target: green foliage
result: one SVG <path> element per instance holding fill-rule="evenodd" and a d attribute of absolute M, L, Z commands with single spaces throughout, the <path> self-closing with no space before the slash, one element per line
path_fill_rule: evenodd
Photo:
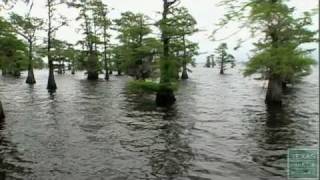
<path fill-rule="evenodd" d="M 103 57 L 104 61 L 103 61 L 105 73 L 105 79 L 108 80 L 109 78 L 108 72 L 109 70 L 110 58 L 107 57 L 110 50 L 108 50 L 109 46 L 108 45 L 110 36 L 111 36 L 108 32 L 108 31 L 112 24 L 111 20 L 108 17 L 109 10 L 107 5 L 105 4 L 100 0 L 96 0 L 92 2 L 93 8 L 94 23 L 98 29 L 98 36 L 102 37 L 102 41 L 101 44 L 103 44 Z"/>
<path fill-rule="evenodd" d="M 179 72 L 181 68 L 187 69 L 187 64 L 195 65 L 194 60 L 194 56 L 198 55 L 198 48 L 199 50 L 198 44 L 191 41 L 186 38 L 192 35 L 198 31 L 196 27 L 197 22 L 192 15 L 188 12 L 187 8 L 183 7 L 175 7 L 170 9 L 170 14 L 167 20 L 160 23 L 166 23 L 164 31 L 170 38 L 170 60 L 175 62 L 176 73 L 174 75 L 175 78 Z"/>
<path fill-rule="evenodd" d="M 247 76 L 258 72 L 265 74 L 269 74 L 269 76 L 283 77 L 285 79 L 289 81 L 294 81 L 298 77 L 304 76 L 310 74 L 311 70 L 311 65 L 314 65 L 316 63 L 311 57 L 307 55 L 305 50 L 300 49 L 296 49 L 292 47 L 288 46 L 273 48 L 266 49 L 254 55 L 248 63 L 244 73 Z"/>
<path fill-rule="evenodd" d="M 163 59 L 159 62 L 160 66 L 161 74 L 160 72 L 160 76 L 161 82 L 159 83 L 166 83 L 170 84 L 172 82 L 176 82 L 178 78 L 177 75 L 179 65 L 176 60 L 175 62 L 176 57 L 174 56 L 168 56 L 170 57 L 166 60 L 163 60 Z"/>
<path fill-rule="evenodd" d="M 59 61 L 65 58 L 64 55 L 66 54 L 64 54 L 66 46 L 66 42 L 64 41 L 63 41 L 56 39 L 52 39 L 51 44 L 52 42 L 52 60 L 55 61 Z"/>
<path fill-rule="evenodd" d="M 119 41 L 123 43 L 141 43 L 142 39 L 146 36 L 152 32 L 150 26 L 149 28 L 148 23 L 149 17 L 139 13 L 137 14 L 130 12 L 125 12 L 121 14 L 121 18 L 119 19 L 114 20 L 114 21 L 118 28 L 116 29 L 121 33 L 118 37 Z"/>
<path fill-rule="evenodd" d="M 199 30 L 195 27 L 197 23 L 197 22 L 194 18 L 189 12 L 187 8 L 183 7 L 175 7 L 170 9 L 170 15 L 168 19 L 164 22 L 161 23 L 166 23 L 165 30 L 168 35 L 172 37 L 180 37 L 188 35 L 192 35 L 194 33 L 198 31 Z"/>
<path fill-rule="evenodd" d="M 11 24 L 15 33 L 19 35 L 23 38 L 28 42 L 28 53 L 29 57 L 27 65 L 33 69 L 33 64 L 35 64 L 35 67 L 39 68 L 43 68 L 43 63 L 41 58 L 35 58 L 33 57 L 37 56 L 36 51 L 33 51 L 34 44 L 36 40 L 36 33 L 37 31 L 42 29 L 43 22 L 42 19 L 34 17 L 30 17 L 30 13 L 24 16 L 21 16 L 15 13 L 11 13 L 10 18 Z M 36 60 L 35 63 L 32 61 Z"/>
<path fill-rule="evenodd" d="M 100 12 L 100 6 L 98 11 L 98 6 L 102 3 L 96 0 L 75 0 L 73 1 L 68 3 L 69 6 L 74 7 L 79 10 L 79 15 L 76 19 L 76 20 L 81 22 L 81 29 L 85 38 L 84 37 L 84 42 L 89 53 L 92 54 L 93 52 L 98 50 L 94 47 L 97 47 L 97 44 L 101 43 L 100 39 L 97 33 L 97 26 L 102 24 L 101 19 L 102 17 L 98 16 L 103 12 Z"/>
<path fill-rule="evenodd" d="M 184 65 L 186 65 L 191 64 L 191 65 L 195 64 L 194 61 L 194 56 L 198 55 L 198 52 L 199 48 L 198 44 L 186 39 L 186 37 L 179 37 L 172 39 L 170 44 L 171 54 L 171 59 L 176 62 L 177 68 L 178 69 L 179 69 Z"/>
<path fill-rule="evenodd" d="M 121 44 L 116 49 L 116 54 L 117 58 L 116 60 L 117 64 L 121 64 L 121 68 L 130 75 L 135 76 L 137 79 L 145 77 L 141 77 L 142 71 L 152 71 L 148 69 L 144 69 L 147 67 L 147 64 L 152 64 L 154 55 L 159 52 L 161 46 L 160 41 L 150 36 L 152 31 L 150 27 L 149 19 L 150 18 L 142 14 L 137 14 L 130 12 L 122 13 L 121 18 L 114 20 L 114 21 L 117 26 L 117 30 L 119 34 L 118 38 Z"/>
<path fill-rule="evenodd" d="M 26 59 L 27 61 L 26 54 L 27 49 L 25 43 L 17 38 L 13 32 L 13 30 L 11 24 L 7 21 L 0 17 L 0 65 L 2 69 L 3 73 L 8 73 L 10 74 L 19 75 L 21 70 L 27 69 L 26 68 Z"/>
<path fill-rule="evenodd" d="M 308 43 L 317 41 L 316 37 L 317 31 L 313 31 L 308 28 L 312 23 L 312 16 L 316 13 L 312 12 L 305 12 L 302 17 L 294 17 L 295 8 L 289 8 L 285 0 L 252 0 L 238 1 L 224 0 L 221 4 L 227 8 L 228 12 L 220 24 L 222 26 L 226 25 L 229 21 L 234 20 L 244 22 L 242 27 L 249 27 L 251 30 L 254 37 L 259 33 L 261 38 L 259 40 L 255 45 L 255 53 L 250 60 L 244 73 L 247 76 L 256 73 L 262 73 L 267 78 L 275 76 L 285 81 L 293 81 L 297 78 L 306 75 L 310 72 L 310 66 L 316 63 L 314 61 L 309 55 L 312 49 L 304 50 L 301 49 L 301 45 Z"/>
<path fill-rule="evenodd" d="M 34 57 L 33 58 L 33 67 L 36 69 L 43 69 L 45 67 L 45 63 L 44 62 L 40 56 L 36 56 Z"/>
<path fill-rule="evenodd" d="M 195 27 L 197 23 L 196 21 L 186 8 L 173 6 L 177 1 L 167 2 L 169 1 L 164 1 L 164 6 L 163 17 L 158 24 L 160 28 L 162 35 L 163 49 L 163 53 L 160 57 L 160 73 L 161 71 L 160 79 L 160 83 L 164 83 L 168 82 L 175 81 L 179 78 L 179 72 L 183 67 L 183 72 L 187 72 L 187 65 L 190 64 L 195 65 L 193 57 L 198 54 L 198 45 L 188 40 L 187 37 L 193 34 L 199 30 Z"/>
<path fill-rule="evenodd" d="M 166 91 L 168 90 L 173 91 L 177 90 L 178 88 L 177 84 L 175 83 L 166 84 L 162 83 L 161 84 L 156 82 L 151 81 L 147 81 L 137 80 L 135 81 L 133 81 L 129 82 L 128 87 L 129 90 L 133 92 L 140 93 L 144 92 L 147 93 L 154 93 Z"/>
<path fill-rule="evenodd" d="M 43 23 L 42 19 L 34 17 L 30 17 L 28 13 L 26 16 L 21 16 L 15 13 L 11 13 L 10 15 L 10 19 L 11 25 L 12 25 L 15 32 L 16 33 L 27 40 L 29 43 L 30 41 L 32 42 L 36 40 L 36 31 L 41 30 L 42 28 Z"/>
<path fill-rule="evenodd" d="M 100 0 L 95 0 L 91 1 L 91 7 L 93 11 L 94 21 L 95 25 L 102 29 L 103 31 L 101 32 L 106 33 L 105 30 L 107 30 L 112 24 L 111 20 L 107 17 L 107 16 L 109 12 L 108 6 L 105 4 Z M 109 34 L 105 34 L 103 35 L 109 36 Z"/>
<path fill-rule="evenodd" d="M 216 63 L 219 65 L 220 72 L 222 72 L 223 73 L 226 69 L 226 65 L 230 64 L 232 69 L 235 65 L 235 60 L 234 56 L 230 54 L 227 52 L 228 48 L 227 44 L 226 43 L 222 43 L 216 50 L 216 60 L 213 62 Z"/>

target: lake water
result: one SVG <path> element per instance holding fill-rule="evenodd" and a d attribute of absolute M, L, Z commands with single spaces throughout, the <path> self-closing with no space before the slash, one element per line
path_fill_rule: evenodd
<path fill-rule="evenodd" d="M 0 76 L 0 98 L 4 106 L 7 118 L 0 125 L 0 179 L 24 179 L 93 180 L 97 179 L 118 180 L 265 180 L 286 179 L 287 171 L 286 149 L 299 146 L 318 147 L 318 109 L 319 90 L 317 70 L 287 92 L 284 99 L 285 105 L 281 108 L 267 108 L 264 102 L 266 83 L 242 76 L 239 69 L 228 70 L 226 75 L 220 76 L 216 70 L 199 67 L 194 68 L 189 80 L 180 83 L 176 104 L 170 109 L 157 108 L 154 103 L 154 96 L 133 94 L 125 88 L 129 78 L 124 76 L 112 76 L 109 82 L 102 80 L 88 83 L 82 71 L 73 76 L 68 72 L 64 75 L 56 75 L 58 90 L 53 96 L 46 91 L 47 70 L 35 71 L 37 84 L 32 87 L 24 83 L 26 73 L 19 79 Z"/>

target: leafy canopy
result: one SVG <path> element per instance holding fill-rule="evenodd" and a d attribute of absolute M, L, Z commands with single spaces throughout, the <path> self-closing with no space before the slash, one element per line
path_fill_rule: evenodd
<path fill-rule="evenodd" d="M 285 0 L 244 0 L 240 1 L 224 0 L 220 4 L 228 8 L 228 12 L 222 20 L 220 24 L 221 28 L 231 21 L 239 21 L 243 22 L 242 27 L 249 27 L 253 37 L 259 37 L 260 39 L 255 44 L 254 55 L 251 57 L 244 74 L 249 75 L 256 73 L 263 73 L 267 78 L 274 76 L 279 77 L 283 79 L 290 80 L 302 75 L 306 75 L 310 72 L 311 66 L 315 61 L 310 56 L 311 49 L 304 50 L 300 45 L 317 41 L 315 35 L 319 32 L 310 30 L 309 27 L 312 23 L 311 17 L 316 13 L 312 12 L 305 12 L 302 17 L 297 18 L 292 14 L 295 12 L 295 8 L 291 8 L 287 5 Z"/>

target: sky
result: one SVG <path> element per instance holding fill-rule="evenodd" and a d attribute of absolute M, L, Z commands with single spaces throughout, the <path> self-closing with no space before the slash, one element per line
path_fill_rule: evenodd
<path fill-rule="evenodd" d="M 218 7 L 217 4 L 220 0 L 181 0 L 180 6 L 185 6 L 197 21 L 197 28 L 201 30 L 188 39 L 198 43 L 199 43 L 200 50 L 199 48 L 200 55 L 196 57 L 197 62 L 203 62 L 206 60 L 206 56 L 212 54 L 214 50 L 220 43 L 224 42 L 228 44 L 230 51 L 235 57 L 237 61 L 247 61 L 253 46 L 252 44 L 254 40 L 247 41 L 236 51 L 232 49 L 237 45 L 238 38 L 245 38 L 249 37 L 249 32 L 245 30 L 241 31 L 234 36 L 223 41 L 213 41 L 210 37 L 213 31 L 217 27 L 216 24 L 226 11 L 223 7 Z M 159 13 L 162 9 L 162 0 L 102 0 L 112 9 L 109 15 L 111 19 L 119 18 L 121 13 L 127 11 L 139 12 L 148 15 L 151 19 L 155 21 L 160 19 L 160 15 Z M 56 35 L 57 38 L 74 43 L 82 38 L 81 32 L 78 31 L 79 25 L 74 19 L 77 17 L 77 11 L 72 9 L 61 6 L 58 11 L 69 19 L 69 26 L 61 28 Z M 289 0 L 289 5 L 297 9 L 297 16 L 304 11 L 318 7 L 318 0 Z M 47 10 L 46 12 L 45 4 L 46 0 L 34 0 L 34 6 L 31 14 L 34 16 L 46 18 Z M 234 32 L 238 31 L 239 24 L 235 23 L 231 23 L 228 27 L 217 34 L 216 39 L 223 39 Z M 11 10 L 22 15 L 28 11 L 28 7 L 22 3 L 17 3 L 15 7 Z M 314 18 L 314 25 L 309 28 L 318 29 L 318 23 L 319 21 L 318 16 Z M 318 48 L 318 44 L 309 44 L 308 47 Z M 318 59 L 318 50 L 313 53 L 314 58 Z M 115 35 L 115 31 L 111 34 Z"/>

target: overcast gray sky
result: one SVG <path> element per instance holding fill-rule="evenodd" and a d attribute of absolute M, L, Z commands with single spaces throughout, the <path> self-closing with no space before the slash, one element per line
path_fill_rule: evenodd
<path fill-rule="evenodd" d="M 215 25 L 223 15 L 225 12 L 224 8 L 216 5 L 220 0 L 181 0 L 181 6 L 184 6 L 189 9 L 190 13 L 194 16 L 198 23 L 198 27 L 201 31 L 193 35 L 190 39 L 198 43 L 200 47 L 200 52 L 205 53 L 212 53 L 214 50 L 222 41 L 216 42 L 212 41 L 209 37 L 216 26 Z M 157 20 L 160 18 L 158 12 L 162 11 L 162 0 L 104 0 L 112 9 L 110 15 L 110 19 L 118 18 L 122 12 L 129 11 L 144 13 L 153 19 Z M 68 27 L 61 28 L 57 34 L 57 38 L 58 38 L 74 43 L 82 38 L 81 33 L 75 30 L 79 25 L 73 20 L 77 15 L 77 11 L 65 7 L 61 7 L 59 12 L 68 17 L 72 21 Z M 253 48 L 252 43 L 254 41 L 248 41 L 242 45 L 242 47 L 236 51 L 231 50 L 237 44 L 237 40 L 241 37 L 248 37 L 249 33 L 247 31 L 243 31 L 224 42 L 228 43 L 230 50 L 235 56 L 238 61 L 247 61 L 250 50 Z M 290 0 L 288 4 L 297 8 L 298 13 L 318 7 L 318 0 Z M 45 4 L 46 0 L 34 0 L 34 5 L 32 15 L 46 18 L 46 12 Z M 234 23 L 219 33 L 217 37 L 219 39 L 226 37 L 233 32 L 237 31 L 238 24 Z M 22 3 L 19 3 L 11 10 L 22 14 L 27 11 L 28 7 Z M 202 54 L 197 57 L 197 62 L 205 62 L 205 57 L 209 54 Z M 318 29 L 318 17 L 314 17 L 314 25 L 311 29 Z M 307 46 L 318 48 L 317 44 L 312 44 Z M 314 52 L 314 57 L 317 58 L 317 52 Z"/>

